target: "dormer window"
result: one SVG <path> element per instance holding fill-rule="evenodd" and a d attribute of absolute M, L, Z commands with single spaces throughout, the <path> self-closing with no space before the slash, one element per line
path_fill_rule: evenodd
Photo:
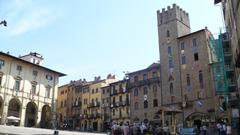
<path fill-rule="evenodd" d="M 38 71 L 34 70 L 33 69 L 32 75 L 35 77 L 38 75 Z"/>
<path fill-rule="evenodd" d="M 46 79 L 48 80 L 52 80 L 54 78 L 50 75 L 46 75 Z"/>
<path fill-rule="evenodd" d="M 22 66 L 21 65 L 17 65 L 17 69 L 16 70 L 20 72 L 22 71 Z"/>

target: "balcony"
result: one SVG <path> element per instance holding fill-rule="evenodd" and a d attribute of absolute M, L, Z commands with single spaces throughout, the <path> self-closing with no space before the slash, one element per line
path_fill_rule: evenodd
<path fill-rule="evenodd" d="M 110 95 L 113 96 L 118 94 L 117 90 L 113 90 Z"/>
<path fill-rule="evenodd" d="M 82 102 L 80 100 L 79 102 L 73 103 L 72 107 L 81 107 L 82 106 Z"/>
<path fill-rule="evenodd" d="M 93 102 L 89 104 L 88 103 L 88 108 L 99 107 L 100 107 L 100 102 Z"/>
<path fill-rule="evenodd" d="M 114 102 L 112 103 L 111 104 L 111 108 L 119 107 L 119 102 Z"/>
<path fill-rule="evenodd" d="M 132 88 L 141 86 L 145 85 L 149 85 L 155 83 L 160 83 L 160 77 L 154 77 L 156 78 L 146 79 L 148 80 L 143 80 L 135 82 L 131 82 L 128 84 L 128 88 Z"/>

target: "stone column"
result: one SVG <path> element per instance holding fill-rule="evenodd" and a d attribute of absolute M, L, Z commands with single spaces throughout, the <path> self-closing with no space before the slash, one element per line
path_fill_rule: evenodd
<path fill-rule="evenodd" d="M 8 111 L 8 102 L 4 101 L 3 106 L 3 111 L 1 120 L 1 124 L 6 124 L 6 120 Z"/>
<path fill-rule="evenodd" d="M 25 123 L 26 107 L 27 106 L 23 103 L 22 102 L 22 107 L 20 117 L 20 126 L 23 127 L 24 127 Z"/>

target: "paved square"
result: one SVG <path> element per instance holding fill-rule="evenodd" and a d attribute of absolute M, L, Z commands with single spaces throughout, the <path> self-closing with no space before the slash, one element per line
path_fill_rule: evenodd
<path fill-rule="evenodd" d="M 49 129 L 33 128 L 20 127 L 10 126 L 0 125 L 0 134 L 3 133 L 9 134 L 26 135 L 53 135 L 54 131 L 54 130 Z M 57 130 L 59 131 L 59 135 L 107 135 L 103 133 L 95 133 L 81 132 L 73 131 L 69 131 Z"/>

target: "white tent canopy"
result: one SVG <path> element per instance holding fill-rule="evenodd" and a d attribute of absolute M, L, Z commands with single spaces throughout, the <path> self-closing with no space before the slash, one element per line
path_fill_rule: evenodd
<path fill-rule="evenodd" d="M 19 121 L 20 119 L 20 118 L 13 116 L 8 116 L 7 118 L 8 120 L 12 120 Z"/>

